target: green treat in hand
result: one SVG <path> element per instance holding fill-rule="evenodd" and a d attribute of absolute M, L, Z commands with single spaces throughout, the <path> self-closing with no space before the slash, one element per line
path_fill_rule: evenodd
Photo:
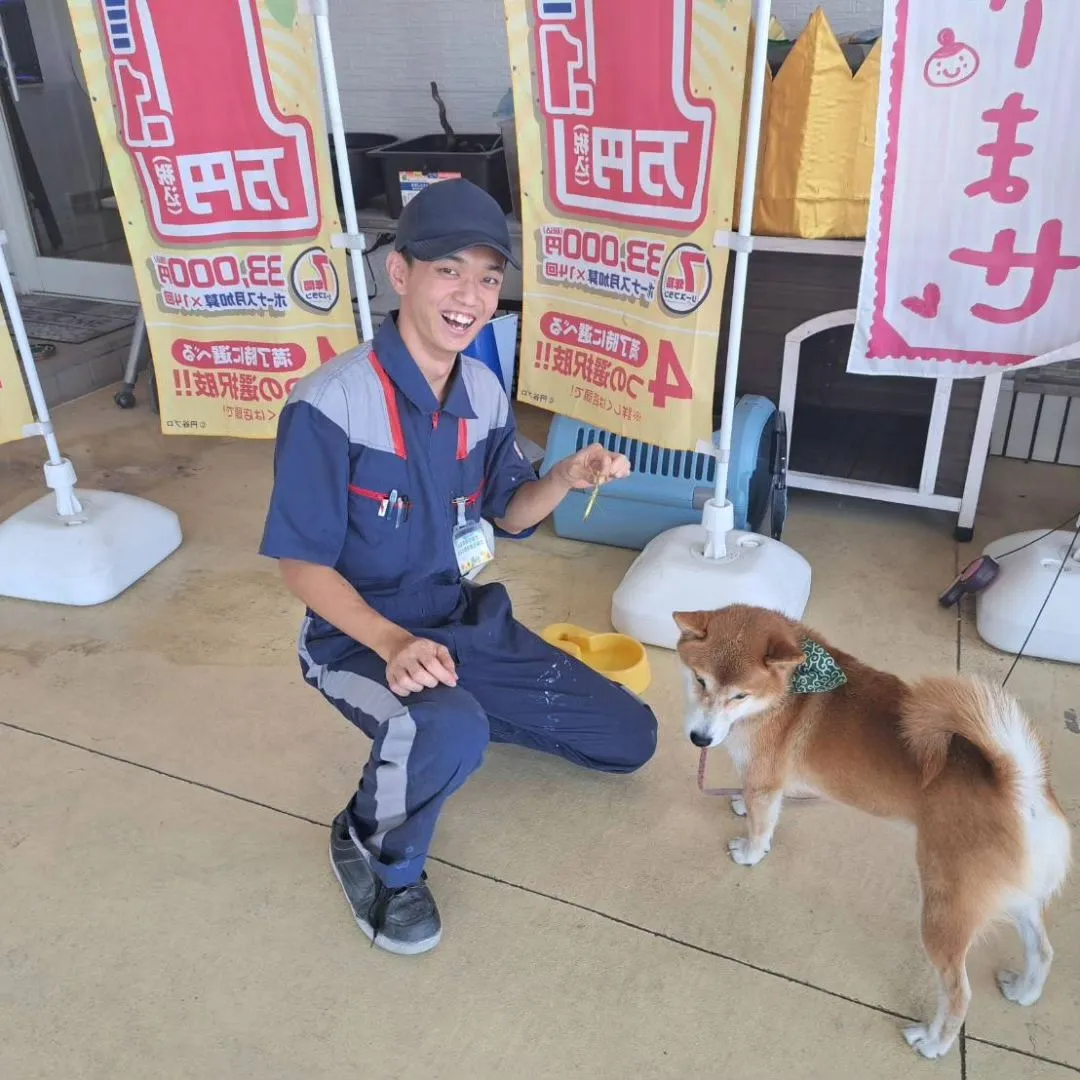
<path fill-rule="evenodd" d="M 583 520 L 588 520 L 593 510 L 601 485 L 601 481 L 597 480 L 594 486 L 590 497 L 584 512 Z"/>

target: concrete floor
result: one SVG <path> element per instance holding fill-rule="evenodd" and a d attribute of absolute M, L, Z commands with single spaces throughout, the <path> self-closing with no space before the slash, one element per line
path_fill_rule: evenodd
<path fill-rule="evenodd" d="M 903 831 L 827 805 L 788 808 L 770 858 L 750 872 L 729 862 L 725 842 L 739 827 L 726 806 L 695 791 L 696 754 L 681 735 L 681 702 L 672 655 L 655 653 L 649 699 L 662 721 L 657 758 L 634 778 L 599 777 L 515 748 L 493 748 L 482 771 L 447 805 L 429 869 L 447 931 L 432 955 L 408 961 L 370 950 L 355 928 L 326 862 L 326 825 L 352 792 L 368 743 L 300 681 L 293 646 L 300 611 L 279 585 L 274 566 L 255 555 L 271 477 L 271 444 L 162 436 L 145 405 L 124 414 L 104 391 L 56 411 L 57 429 L 84 485 L 141 494 L 176 509 L 186 530 L 183 549 L 122 597 L 96 610 L 62 609 L 0 600 L 0 1068 L 4 1080 L 252 1080 L 566 1078 L 830 1078 L 846 1072 L 865 1080 L 934 1075 L 979 1080 L 1061 1080 L 1080 1069 L 1080 890 L 1073 882 L 1049 918 L 1058 960 L 1042 1003 L 1024 1011 L 1001 1000 L 991 972 L 1018 957 L 1018 943 L 1004 930 L 976 949 L 970 966 L 975 998 L 963 1046 L 938 1064 L 917 1060 L 899 1034 L 904 1021 L 933 1007 L 932 981 L 919 947 L 911 841 Z M 935 596 L 972 553 L 953 544 L 947 516 L 796 493 L 786 539 L 812 561 L 816 586 L 807 619 L 841 645 L 904 676 L 958 668 L 1001 677 L 1010 662 L 981 644 L 970 623 L 938 608 Z M 631 553 L 562 541 L 546 530 L 524 544 L 501 543 L 492 573 L 507 581 L 520 619 L 535 628 L 567 619 L 599 630 Z M 1057 522 L 1080 503 L 1080 472 L 995 459 L 988 473 L 978 540 Z M 1065 726 L 1066 710 L 1080 710 L 1080 668 L 1022 662 L 1011 682 L 1051 747 L 1053 781 L 1074 823 L 1080 823 L 1080 738 Z M 0 519 L 41 493 L 39 442 L 0 446 Z M 726 760 L 715 754 L 712 780 L 731 777 Z"/>

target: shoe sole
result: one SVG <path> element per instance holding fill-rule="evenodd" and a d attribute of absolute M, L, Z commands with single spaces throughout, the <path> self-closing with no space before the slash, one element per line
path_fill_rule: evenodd
<path fill-rule="evenodd" d="M 350 900 L 346 889 L 333 857 L 333 847 L 331 842 L 329 850 L 331 868 L 343 892 L 349 909 L 357 925 L 366 938 L 377 947 L 395 955 L 410 956 L 423 954 L 433 949 L 440 943 L 442 934 L 441 928 L 436 935 L 417 942 L 397 942 L 381 934 L 375 935 L 373 927 L 358 915 Z"/>

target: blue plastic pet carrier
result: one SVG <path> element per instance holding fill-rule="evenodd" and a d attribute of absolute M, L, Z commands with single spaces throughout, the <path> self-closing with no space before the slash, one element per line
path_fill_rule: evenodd
<path fill-rule="evenodd" d="M 556 416 L 551 425 L 540 475 L 546 474 L 555 463 L 595 442 L 629 458 L 633 471 L 630 478 L 602 486 L 589 520 L 583 518 L 591 491 L 572 491 L 554 512 L 554 527 L 558 536 L 639 550 L 660 533 L 679 526 L 700 522 L 704 502 L 713 496 L 716 462 L 713 456 L 696 452 L 668 450 L 599 429 L 563 416 Z M 772 509 L 772 534 L 778 538 L 786 496 L 782 478 L 786 461 L 786 438 L 781 415 L 767 398 L 749 394 L 736 401 L 727 495 L 734 508 L 735 528 L 757 532 Z"/>

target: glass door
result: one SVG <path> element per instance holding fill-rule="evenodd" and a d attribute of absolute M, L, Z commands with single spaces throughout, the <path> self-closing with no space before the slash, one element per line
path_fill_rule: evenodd
<path fill-rule="evenodd" d="M 0 224 L 8 236 L 7 255 L 20 292 L 46 292 L 98 299 L 136 302 L 137 296 L 131 262 L 83 76 L 67 0 L 0 0 L 3 64 L 0 73 Z"/>

